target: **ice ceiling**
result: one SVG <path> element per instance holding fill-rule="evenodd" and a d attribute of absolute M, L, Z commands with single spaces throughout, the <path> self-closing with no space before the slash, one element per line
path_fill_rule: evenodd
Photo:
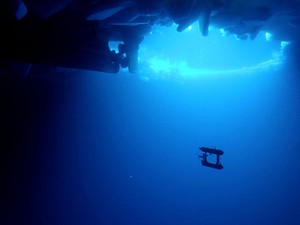
<path fill-rule="evenodd" d="M 145 39 L 141 45 L 140 50 L 140 56 L 139 60 L 141 73 L 149 77 L 172 78 L 176 77 L 193 78 L 203 76 L 238 75 L 278 69 L 284 61 L 285 57 L 284 48 L 290 43 L 281 41 L 270 41 L 271 34 L 263 32 L 257 35 L 256 40 L 239 40 L 233 36 L 226 36 L 222 30 L 211 28 L 209 37 L 200 36 L 195 23 L 187 28 L 184 32 L 178 33 L 174 25 L 167 27 L 156 26 L 150 34 Z"/>

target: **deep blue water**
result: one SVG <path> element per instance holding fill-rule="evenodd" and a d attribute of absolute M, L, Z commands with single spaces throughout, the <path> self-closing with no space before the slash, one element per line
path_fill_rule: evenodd
<path fill-rule="evenodd" d="M 3 204 L 6 224 L 41 224 L 50 225 L 67 224 L 140 225 L 168 224 L 211 225 L 223 224 L 238 225 L 258 224 L 269 225 L 300 225 L 299 205 L 300 199 L 299 165 L 300 155 L 300 111 L 299 72 L 290 66 L 282 65 L 276 69 L 264 70 L 244 74 L 203 76 L 199 78 L 151 78 L 151 72 L 147 71 L 147 80 L 139 75 L 123 73 L 116 75 L 82 71 L 72 71 L 62 76 L 58 75 L 55 79 L 29 78 L 2 85 L 6 98 L 7 114 L 11 114 L 7 133 L 10 138 L 3 143 L 9 144 L 7 156 L 5 182 Z M 198 156 L 200 146 L 217 147 L 225 152 L 221 159 L 224 169 L 216 170 L 202 166 Z"/>

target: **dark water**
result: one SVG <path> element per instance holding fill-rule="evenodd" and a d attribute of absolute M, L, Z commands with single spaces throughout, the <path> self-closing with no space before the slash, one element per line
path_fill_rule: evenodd
<path fill-rule="evenodd" d="M 265 71 L 237 76 L 208 76 L 197 79 L 141 79 L 136 75 L 115 75 L 78 71 L 68 73 L 44 71 L 37 76 L 1 80 L 1 212 L 2 224 L 42 224 L 49 225 L 72 224 L 145 224 L 176 224 L 206 225 L 227 224 L 234 225 L 261 224 L 296 225 L 300 224 L 299 206 L 300 196 L 299 174 L 300 170 L 300 112 L 299 72 L 287 65 L 276 70 Z M 217 147 L 225 152 L 221 159 L 225 169 L 219 171 L 202 166 L 197 156 L 200 146 Z"/>

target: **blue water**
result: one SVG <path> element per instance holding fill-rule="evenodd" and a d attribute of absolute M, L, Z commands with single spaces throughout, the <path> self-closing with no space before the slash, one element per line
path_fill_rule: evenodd
<path fill-rule="evenodd" d="M 299 75 L 297 70 L 284 64 L 279 67 L 238 74 L 216 73 L 212 76 L 185 78 L 180 75 L 155 75 L 147 69 L 147 79 L 141 74 L 129 74 L 125 72 L 115 75 L 83 71 L 72 71 L 62 76 L 59 72 L 55 79 L 33 79 L 17 83 L 9 106 L 16 115 L 11 125 L 22 134 L 12 132 L 14 141 L 11 148 L 17 150 L 10 165 L 12 179 L 7 177 L 6 214 L 6 224 L 40 224 L 51 225 L 66 224 L 141 225 L 169 224 L 174 225 L 217 225 L 221 224 L 240 225 L 254 224 L 273 225 L 300 225 L 299 209 L 300 193 L 299 170 L 300 151 Z M 198 156 L 200 146 L 215 147 L 224 151 L 221 161 L 225 169 L 216 170 L 202 166 Z M 269 58 L 267 54 L 263 57 L 246 65 L 242 63 L 231 64 L 231 68 L 215 68 L 216 62 L 210 64 L 210 70 L 236 69 L 256 64 Z"/>

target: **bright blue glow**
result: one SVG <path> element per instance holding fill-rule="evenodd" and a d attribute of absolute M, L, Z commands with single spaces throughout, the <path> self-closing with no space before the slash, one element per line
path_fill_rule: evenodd
<path fill-rule="evenodd" d="M 154 27 L 153 31 L 146 37 L 140 48 L 140 62 L 141 74 L 158 78 L 169 78 L 173 77 L 180 78 L 195 78 L 203 76 L 222 75 L 234 75 L 247 74 L 262 71 L 277 69 L 283 61 L 283 43 L 272 41 L 267 41 L 266 37 L 272 35 L 263 33 L 259 34 L 255 40 L 239 41 L 232 36 L 225 37 L 223 31 L 211 29 L 208 37 L 202 37 L 199 31 L 192 26 L 188 27 L 184 32 L 178 33 L 175 26 L 169 27 Z"/>
<path fill-rule="evenodd" d="M 189 31 L 193 28 L 191 25 L 186 29 Z"/>
<path fill-rule="evenodd" d="M 290 43 L 290 42 L 285 41 L 281 41 L 280 45 L 281 45 L 282 50 L 284 50 L 284 48 L 288 46 Z"/>
<path fill-rule="evenodd" d="M 117 54 L 119 52 L 118 47 L 119 44 L 123 44 L 123 42 L 119 41 L 109 41 L 108 44 L 111 51 L 115 51 Z"/>
<path fill-rule="evenodd" d="M 224 29 L 221 29 L 219 30 L 222 36 L 224 37 L 228 35 Z"/>
<path fill-rule="evenodd" d="M 173 74 L 181 75 L 182 76 L 192 78 L 196 78 L 201 76 L 224 75 L 234 75 L 247 74 L 256 72 L 260 71 L 264 71 L 272 69 L 276 69 L 277 66 L 281 64 L 281 58 L 275 58 L 250 67 L 243 67 L 235 69 L 222 70 L 206 69 L 202 69 L 192 68 L 188 66 L 186 62 L 176 63 L 172 64 L 169 59 L 152 58 L 149 63 L 151 69 L 154 73 L 159 74 L 163 74 L 171 76 Z"/>
<path fill-rule="evenodd" d="M 266 40 L 269 41 L 272 39 L 272 34 L 267 32 L 266 31 L 265 36 Z"/>

